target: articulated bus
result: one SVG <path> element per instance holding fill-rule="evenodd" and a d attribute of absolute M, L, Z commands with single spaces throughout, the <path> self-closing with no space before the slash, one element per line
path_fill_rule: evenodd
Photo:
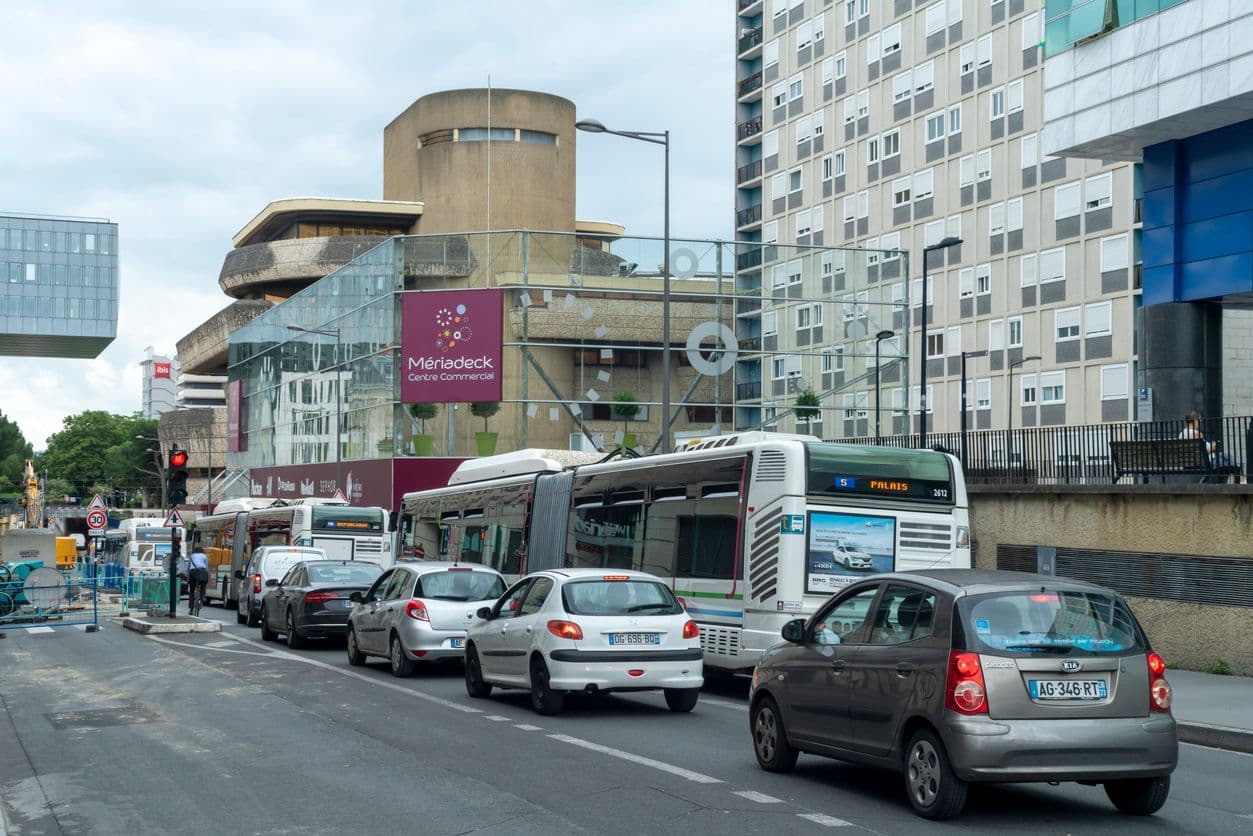
<path fill-rule="evenodd" d="M 872 572 L 943 567 L 971 567 L 968 495 L 957 458 L 940 452 L 825 443 L 813 437 L 753 431 L 695 441 L 677 453 L 572 463 L 570 452 L 529 450 L 466 461 L 452 476 L 448 487 L 405 495 L 399 547 L 403 556 L 481 562 L 513 577 L 540 569 L 575 567 L 645 570 L 666 579 L 700 627 L 707 666 L 731 670 L 751 669 L 764 649 L 777 641 L 784 622 L 811 613 L 834 592 Z"/>
<path fill-rule="evenodd" d="M 216 506 L 212 514 L 197 518 L 188 528 L 187 541 L 187 553 L 199 546 L 208 558 L 209 578 L 204 595 L 206 602 L 216 597 L 226 609 L 235 606 L 238 600 L 237 583 L 233 575 L 237 568 L 242 569 L 248 548 L 247 521 L 249 511 L 257 507 L 258 501 L 250 499 L 225 500 Z M 263 500 L 260 504 L 270 504 L 271 500 Z"/>

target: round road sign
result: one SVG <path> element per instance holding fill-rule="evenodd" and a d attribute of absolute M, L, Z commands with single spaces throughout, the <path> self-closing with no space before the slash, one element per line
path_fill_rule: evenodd
<path fill-rule="evenodd" d="M 93 510 L 88 512 L 87 517 L 87 527 L 93 529 L 104 529 L 107 525 L 107 516 L 105 512 L 98 510 Z"/>

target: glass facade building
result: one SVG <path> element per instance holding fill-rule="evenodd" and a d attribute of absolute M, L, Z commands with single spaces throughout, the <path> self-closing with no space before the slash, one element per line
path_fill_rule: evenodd
<path fill-rule="evenodd" d="M 261 315 L 230 336 L 229 379 L 239 390 L 231 467 L 261 467 L 331 462 L 361 460 L 414 454 L 414 434 L 435 436 L 437 455 L 472 455 L 474 431 L 490 429 L 500 434 L 499 452 L 525 447 L 611 449 L 630 435 L 643 451 L 661 447 L 662 361 L 662 240 L 500 230 L 481 234 L 404 236 L 390 239 Z M 830 437 L 866 431 L 869 404 L 843 398 L 845 390 L 874 376 L 874 334 L 904 318 L 908 300 L 892 293 L 892 284 L 867 280 L 887 263 L 908 274 L 904 253 L 672 239 L 671 243 L 671 444 L 688 437 L 764 426 Z M 457 288 L 503 288 L 502 410 L 489 420 L 471 417 L 467 404 L 441 403 L 435 418 L 416 419 L 400 398 L 401 301 L 405 293 Z M 903 423 L 907 411 L 907 362 L 898 345 L 881 347 L 883 400 Z M 818 415 L 799 422 L 789 405 L 807 387 L 819 395 Z M 636 409 L 614 409 L 614 404 L 629 400 Z"/>
<path fill-rule="evenodd" d="M 1045 52 L 1047 56 L 1054 55 L 1090 38 L 1130 24 L 1184 2 L 1186 0 L 1045 0 Z"/>
<path fill-rule="evenodd" d="M 0 355 L 10 355 L 90 358 L 98 356 L 116 337 L 118 306 L 118 225 L 107 220 L 29 215 L 0 217 L 0 351 Z"/>

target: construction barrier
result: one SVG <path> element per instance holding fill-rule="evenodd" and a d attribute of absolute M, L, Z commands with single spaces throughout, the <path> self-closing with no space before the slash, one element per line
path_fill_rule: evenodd
<path fill-rule="evenodd" d="M 36 626 L 89 625 L 88 630 L 94 630 L 99 623 L 98 592 L 95 580 L 81 581 L 67 577 L 55 569 L 39 567 L 25 571 L 23 580 L 18 580 L 19 573 L 8 563 L 0 585 L 0 631 Z"/>

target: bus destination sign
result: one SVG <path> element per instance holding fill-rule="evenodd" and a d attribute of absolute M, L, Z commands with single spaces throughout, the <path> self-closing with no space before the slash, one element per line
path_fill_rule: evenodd
<path fill-rule="evenodd" d="M 336 520 L 332 519 L 323 521 L 324 528 L 330 529 L 378 530 L 378 525 L 367 521 L 357 520 Z"/>
<path fill-rule="evenodd" d="M 849 493 L 867 496 L 904 496 L 937 501 L 951 501 L 951 489 L 949 483 L 930 480 L 913 480 L 897 478 L 837 475 L 832 476 L 828 492 L 833 493 Z"/>

